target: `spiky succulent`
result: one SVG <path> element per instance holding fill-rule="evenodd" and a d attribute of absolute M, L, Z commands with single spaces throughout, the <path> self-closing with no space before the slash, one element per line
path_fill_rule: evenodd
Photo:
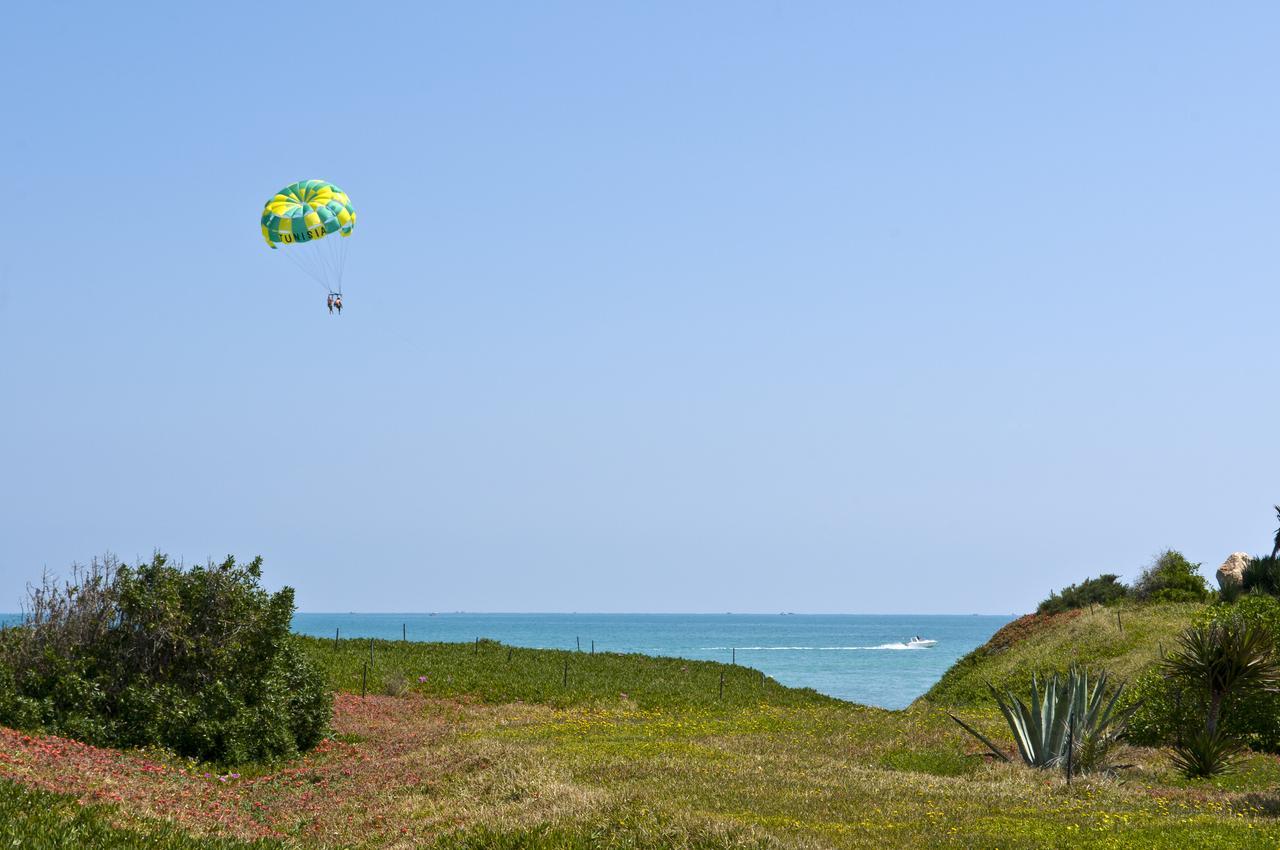
<path fill-rule="evenodd" d="M 1010 691 L 1002 693 L 987 684 L 1013 735 L 1019 756 L 1026 765 L 1038 768 L 1066 767 L 1068 750 L 1073 753 L 1074 769 L 1084 771 L 1103 767 L 1107 749 L 1123 732 L 1125 724 L 1137 706 L 1116 709 L 1123 688 L 1122 684 L 1107 696 L 1108 673 L 1102 671 L 1091 684 L 1088 671 L 1073 667 L 1064 678 L 1055 672 L 1046 682 L 1042 691 L 1038 678 L 1033 675 L 1029 703 Z M 950 715 L 954 721 L 981 741 L 996 755 L 1006 761 L 1010 760 L 1007 754 L 988 738 L 954 715 Z"/>

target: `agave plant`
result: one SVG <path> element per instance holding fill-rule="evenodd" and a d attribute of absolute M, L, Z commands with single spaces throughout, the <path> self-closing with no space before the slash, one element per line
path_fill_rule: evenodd
<path fill-rule="evenodd" d="M 1012 731 L 1020 757 L 1027 765 L 1038 768 L 1066 767 L 1070 760 L 1078 770 L 1091 770 L 1102 766 L 1108 748 L 1123 732 L 1125 724 L 1137 705 L 1118 711 L 1117 703 L 1124 686 L 1119 686 L 1107 697 L 1108 673 L 1101 672 L 1091 686 L 1088 671 L 1072 668 L 1064 679 L 1056 673 L 1047 680 L 1042 691 L 1038 679 L 1033 674 L 1030 703 L 1011 692 L 1001 693 L 988 683 L 988 687 Z M 1007 762 L 1011 760 L 996 744 L 956 716 L 950 715 L 954 721 L 981 741 L 996 755 Z"/>

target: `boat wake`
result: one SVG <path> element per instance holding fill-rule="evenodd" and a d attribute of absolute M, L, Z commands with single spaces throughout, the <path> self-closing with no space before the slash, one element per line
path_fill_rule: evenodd
<path fill-rule="evenodd" d="M 927 647 L 916 645 L 911 645 L 901 642 L 895 642 L 876 645 L 854 646 L 740 646 L 731 648 L 740 652 L 745 651 L 897 651 L 922 649 Z M 731 647 L 703 647 L 700 651 L 729 651 Z"/>

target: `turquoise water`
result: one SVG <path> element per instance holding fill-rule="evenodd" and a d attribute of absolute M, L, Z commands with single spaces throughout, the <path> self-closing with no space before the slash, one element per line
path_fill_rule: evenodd
<path fill-rule="evenodd" d="M 518 646 L 589 651 L 593 640 L 597 652 L 629 652 L 731 662 L 760 669 L 783 684 L 810 688 L 841 699 L 888 708 L 902 708 L 927 691 L 958 658 L 983 643 L 1011 617 L 967 615 L 830 615 L 546 614 L 356 614 L 297 613 L 293 620 L 295 632 L 331 638 L 339 627 L 343 637 L 402 638 L 402 627 L 410 640 L 462 642 L 482 637 Z M 903 643 L 916 635 L 939 641 L 929 649 L 907 649 Z"/>
<path fill-rule="evenodd" d="M 331 638 L 339 627 L 343 637 L 400 639 L 404 631 L 410 640 L 469 642 L 481 637 L 530 648 L 577 649 L 605 652 L 631 652 L 730 662 L 756 667 L 786 685 L 809 688 L 846 700 L 893 709 L 902 708 L 927 691 L 958 658 L 983 643 L 1011 616 L 951 615 L 521 614 L 442 613 L 418 614 L 297 613 L 292 624 L 297 633 Z M 929 649 L 907 649 L 903 643 L 916 635 L 939 641 Z M 17 615 L 0 614 L 0 623 L 19 621 Z"/>

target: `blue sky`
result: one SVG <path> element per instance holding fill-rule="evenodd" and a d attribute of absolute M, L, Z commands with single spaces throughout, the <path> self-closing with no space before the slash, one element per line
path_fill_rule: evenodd
<path fill-rule="evenodd" d="M 1268 550 L 1280 488 L 1276 427 L 1277 230 L 1280 223 L 1280 10 L 1274 4 L 1110 3 L 579 3 L 19 5 L 5 13 L 0 62 L 6 80 L 0 150 L 6 214 L 0 248 L 0 610 L 15 608 L 27 580 L 109 549 L 130 561 L 158 548 L 187 560 L 263 554 L 269 584 L 294 584 L 302 610 L 1023 612 L 1057 586 L 1108 570 L 1131 577 L 1162 547 L 1177 547 L 1211 571 L 1232 550 Z M 331 319 L 319 288 L 259 239 L 258 212 L 278 186 L 316 176 L 346 188 L 360 215 L 345 280 L 347 314 Z"/>

